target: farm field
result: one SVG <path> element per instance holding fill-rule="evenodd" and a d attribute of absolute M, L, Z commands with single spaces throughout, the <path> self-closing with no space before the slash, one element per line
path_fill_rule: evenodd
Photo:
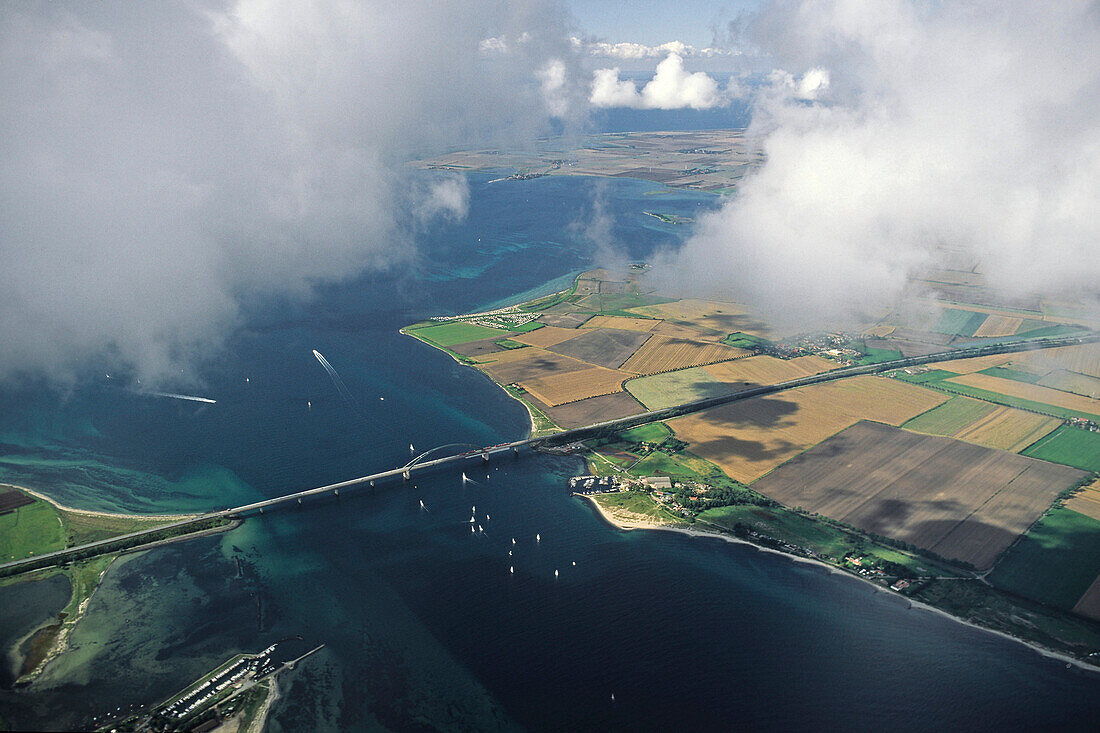
<path fill-rule="evenodd" d="M 717 464 L 731 477 L 743 483 L 752 482 L 799 453 L 861 420 L 866 419 L 897 425 L 946 401 L 947 395 L 896 380 L 870 376 L 859 377 L 796 389 L 721 406 L 668 421 L 678 438 L 690 444 L 693 452 Z"/>
<path fill-rule="evenodd" d="M 1100 480 L 1097 480 L 1064 502 L 1065 507 L 1089 517 L 1100 521 Z"/>
<path fill-rule="evenodd" d="M 685 299 L 673 302 L 630 309 L 636 313 L 694 327 L 719 339 L 730 333 L 739 331 L 765 337 L 769 334 L 766 325 L 747 313 L 746 309 L 742 306 L 732 303 L 694 299 Z"/>
<path fill-rule="evenodd" d="M 753 352 L 724 345 L 661 335 L 653 335 L 620 367 L 624 370 L 640 374 L 653 374 L 691 367 L 748 356 Z"/>
<path fill-rule="evenodd" d="M 993 315 L 989 315 L 973 335 L 977 337 L 998 337 L 1014 335 L 1023 323 L 1023 318 L 1015 316 Z"/>
<path fill-rule="evenodd" d="M 967 397 L 958 396 L 904 423 L 901 427 L 916 432 L 951 437 L 977 420 L 991 413 L 996 409 L 994 405 Z"/>
<path fill-rule="evenodd" d="M 947 309 L 942 315 L 936 325 L 931 328 L 932 332 L 948 335 L 973 336 L 987 318 L 986 314 L 956 309 Z"/>
<path fill-rule="evenodd" d="M 1080 471 L 947 438 L 922 435 L 863 420 L 796 457 L 753 485 L 754 489 L 788 506 L 799 506 L 875 534 L 899 540 L 930 550 L 945 558 L 967 562 L 982 570 L 991 566 L 998 556 L 1066 489 L 1086 476 Z"/>
<path fill-rule="evenodd" d="M 592 367 L 571 372 L 524 380 L 522 386 L 543 403 L 551 407 L 588 398 L 621 391 L 623 381 L 633 375 L 625 372 L 599 367 Z"/>
<path fill-rule="evenodd" d="M 459 344 L 491 338 L 504 338 L 512 335 L 509 331 L 481 326 L 458 321 L 422 327 L 408 330 L 412 334 L 441 347 L 449 347 Z"/>
<path fill-rule="evenodd" d="M 580 331 L 570 328 L 563 328 L 556 326 L 544 326 L 536 330 L 511 336 L 512 340 L 532 346 L 545 348 L 562 342 L 580 335 Z"/>
<path fill-rule="evenodd" d="M 1100 573 L 1100 521 L 1063 507 L 1057 507 L 1032 528 L 1023 539 L 1009 550 L 988 578 L 994 586 L 1065 609 L 1072 609 L 1088 590 Z"/>
<path fill-rule="evenodd" d="M 1073 607 L 1073 611 L 1081 615 L 1100 621 L 1100 576 L 1098 576 L 1087 590 Z"/>
<path fill-rule="evenodd" d="M 485 372 L 500 384 L 507 384 L 590 368 L 592 365 L 579 360 L 534 347 L 510 350 L 490 355 L 491 360 L 487 359 L 478 364 L 478 368 Z"/>
<path fill-rule="evenodd" d="M 699 399 L 727 394 L 737 390 L 733 387 L 722 383 L 709 373 L 700 368 L 689 368 L 672 372 L 635 378 L 626 382 L 625 389 L 649 409 L 659 409 Z"/>
<path fill-rule="evenodd" d="M 633 331 L 605 329 L 584 330 L 576 337 L 548 347 L 550 351 L 587 362 L 591 364 L 616 370 L 650 337 L 648 333 Z"/>
<path fill-rule="evenodd" d="M 35 553 L 28 552 L 28 548 L 35 548 L 37 554 L 62 549 L 66 546 L 66 533 L 60 522 L 57 510 L 46 502 L 37 499 L 34 502 L 20 506 L 0 516 L 0 562 L 21 559 Z"/>
<path fill-rule="evenodd" d="M 659 320 L 640 318 L 632 318 L 620 316 L 610 316 L 596 315 L 583 324 L 583 328 L 604 328 L 648 332 L 660 323 Z"/>
<path fill-rule="evenodd" d="M 837 364 L 821 357 L 813 356 L 806 356 L 785 360 L 765 355 L 759 355 L 722 363 L 705 366 L 704 370 L 720 381 L 728 384 L 759 385 L 774 384 L 817 374 L 837 368 Z"/>
<path fill-rule="evenodd" d="M 1056 370 L 1040 378 L 1037 383 L 1051 388 L 1087 397 L 1100 399 L 1100 378 L 1063 370 Z"/>
<path fill-rule="evenodd" d="M 1024 352 L 979 357 L 928 365 L 934 369 L 941 369 L 959 374 L 967 374 L 980 371 L 990 367 L 1016 365 L 1041 374 L 1060 369 L 1090 376 L 1100 378 L 1100 344 L 1094 343 L 1074 346 L 1067 346 Z"/>
<path fill-rule="evenodd" d="M 946 380 L 948 384 L 967 386 L 1032 402 L 1055 406 L 1076 412 L 1100 416 L 1100 402 L 1084 397 L 1033 384 L 976 373 L 956 377 Z"/>
<path fill-rule="evenodd" d="M 903 428 L 917 432 L 954 438 L 987 447 L 1014 452 L 1018 452 L 1054 430 L 1061 424 L 1060 420 L 1012 408 L 994 405 L 967 397 L 953 397 L 948 402 L 903 424 Z"/>
<path fill-rule="evenodd" d="M 635 399 L 625 392 L 617 392 L 610 394 L 564 404 L 556 407 L 546 407 L 545 412 L 554 422 L 564 428 L 580 427 L 598 422 L 642 413 L 646 410 Z"/>
<path fill-rule="evenodd" d="M 1072 466 L 1088 471 L 1100 471 L 1100 434 L 1069 426 L 1064 425 L 1026 449 L 1023 453 L 1036 458 Z"/>

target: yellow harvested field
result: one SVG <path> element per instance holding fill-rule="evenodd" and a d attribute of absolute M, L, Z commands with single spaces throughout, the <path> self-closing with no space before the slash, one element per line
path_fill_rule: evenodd
<path fill-rule="evenodd" d="M 589 369 L 592 365 L 580 360 L 534 347 L 499 352 L 500 358 L 491 362 L 487 360 L 477 366 L 499 384 L 506 384 L 548 376 Z"/>
<path fill-rule="evenodd" d="M 1001 406 L 951 436 L 960 440 L 996 449 L 1006 450 L 1015 453 L 1024 449 L 1054 430 L 1061 424 L 1060 420 L 1008 407 Z"/>
<path fill-rule="evenodd" d="M 721 337 L 734 332 L 743 332 L 765 337 L 769 334 L 765 325 L 753 316 L 748 315 L 744 306 L 734 303 L 693 299 L 685 299 L 669 303 L 632 308 L 628 311 L 651 317 L 673 321 L 683 324 L 692 324 L 700 329 Z"/>
<path fill-rule="evenodd" d="M 950 378 L 946 383 L 956 383 L 1005 395 L 1090 414 L 1100 415 L 1100 401 L 1038 385 L 976 373 Z"/>
<path fill-rule="evenodd" d="M 1076 613 L 1100 621 L 1100 577 L 1098 577 L 1078 601 L 1072 610 Z"/>
<path fill-rule="evenodd" d="M 581 328 L 606 328 L 647 332 L 650 331 L 662 321 L 642 318 L 631 318 L 619 316 L 604 316 L 596 315 L 583 324 Z"/>
<path fill-rule="evenodd" d="M 579 335 L 583 332 L 573 329 L 547 325 L 536 330 L 511 336 L 509 338 L 515 341 L 537 347 L 549 347 Z"/>
<path fill-rule="evenodd" d="M 784 360 L 765 355 L 759 355 L 733 361 L 714 364 L 704 367 L 705 371 L 724 383 L 737 384 L 743 383 L 754 384 L 774 384 L 820 373 L 837 368 L 837 364 L 817 356 L 806 356 L 788 360 Z"/>
<path fill-rule="evenodd" d="M 622 391 L 622 382 L 633 375 L 621 371 L 598 367 L 593 367 L 576 371 L 521 381 L 521 385 L 539 400 L 551 407 L 594 397 Z"/>
<path fill-rule="evenodd" d="M 876 337 L 881 338 L 888 336 L 896 330 L 896 327 L 891 325 L 877 325 L 864 330 L 864 336 Z"/>
<path fill-rule="evenodd" d="M 753 353 L 746 350 L 719 344 L 659 335 L 653 335 L 620 367 L 625 371 L 644 375 L 653 374 L 743 357 Z"/>
<path fill-rule="evenodd" d="M 744 483 L 753 481 L 799 453 L 863 419 L 876 421 L 895 426 L 946 401 L 947 395 L 897 380 L 871 376 L 860 376 L 849 379 L 817 385 L 729 404 L 668 421 L 678 438 L 688 442 L 692 452 L 718 465 L 731 477 Z"/>
<path fill-rule="evenodd" d="M 992 337 L 1007 336 L 1015 334 L 1017 330 L 1023 322 L 1023 318 L 1018 317 L 995 315 L 990 315 L 974 333 L 974 337 Z"/>
<path fill-rule="evenodd" d="M 993 367 L 1014 365 L 1039 374 L 1054 370 L 1061 369 L 1100 378 L 1100 344 L 1083 344 L 1085 345 L 1058 347 L 1024 352 L 995 355 L 935 363 L 928 367 L 953 372 L 957 374 L 969 374 Z"/>
<path fill-rule="evenodd" d="M 1069 499 L 1064 502 L 1067 508 L 1100 521 L 1100 480 L 1097 480 Z"/>
<path fill-rule="evenodd" d="M 719 335 L 709 331 L 703 331 L 693 327 L 675 323 L 668 321 L 657 321 L 658 325 L 653 328 L 651 333 L 660 335 L 714 342 L 720 341 L 721 338 L 724 338 L 725 334 Z"/>

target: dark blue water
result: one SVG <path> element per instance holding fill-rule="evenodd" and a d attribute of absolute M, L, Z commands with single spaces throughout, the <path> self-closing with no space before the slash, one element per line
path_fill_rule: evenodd
<path fill-rule="evenodd" d="M 234 532 L 131 556 L 112 568 L 73 637 L 73 646 L 30 691 L 0 692 L 0 716 L 19 727 L 71 727 L 123 704 L 156 701 L 238 650 L 256 650 L 295 633 L 327 647 L 283 679 L 271 729 L 638 729 L 754 727 L 768 729 L 1014 729 L 1083 726 L 1100 711 L 1099 681 L 1007 641 L 905 606 L 859 582 L 742 546 L 666 533 L 617 533 L 565 489 L 564 479 L 580 468 L 575 460 L 536 456 L 488 464 L 467 483 L 447 472 L 250 519 Z M 396 330 L 425 315 L 466 311 L 588 267 L 591 247 L 571 225 L 585 216 L 595 189 L 585 180 L 556 178 L 492 185 L 475 176 L 468 221 L 427 235 L 416 264 L 325 289 L 311 304 L 262 304 L 190 391 L 219 401 L 211 406 L 132 394 L 123 375 L 95 376 L 64 397 L 29 389 L 0 394 L 0 479 L 38 486 L 75 505 L 136 510 L 211 508 L 387 469 L 408 460 L 410 442 L 420 449 L 451 442 L 495 443 L 525 434 L 527 413 L 485 378 Z M 618 180 L 605 183 L 618 238 L 635 258 L 676 241 L 683 231 L 640 214 L 642 208 L 687 216 L 716 203 L 709 196 L 680 192 L 647 197 L 656 185 Z M 343 400 L 310 351 L 322 351 L 346 383 L 353 400 Z M 18 602 L 11 589 L 0 589 L 0 605 Z M 484 532 L 469 532 L 474 505 Z"/>

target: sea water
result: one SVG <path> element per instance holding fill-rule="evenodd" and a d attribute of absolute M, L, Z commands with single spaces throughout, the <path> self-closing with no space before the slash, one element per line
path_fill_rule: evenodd
<path fill-rule="evenodd" d="M 621 532 L 607 526 L 585 501 L 569 497 L 565 479 L 583 468 L 576 459 L 536 455 L 492 460 L 359 490 L 250 518 L 237 530 L 125 557 L 111 569 L 72 638 L 72 646 L 30 689 L 0 692 L 0 716 L 15 727 L 71 728 L 129 703 L 155 703 L 238 651 L 254 651 L 295 634 L 326 648 L 279 679 L 283 694 L 272 715 L 271 729 L 584 729 L 751 728 L 991 729 L 1081 726 L 1100 712 L 1099 677 L 1042 657 L 1028 648 L 916 608 L 854 579 L 746 546 L 664 532 Z M 482 375 L 396 330 L 428 315 L 468 312 L 526 291 L 532 296 L 561 286 L 561 277 L 593 265 L 581 227 L 595 195 L 607 197 L 617 238 L 633 259 L 679 241 L 686 227 L 659 223 L 642 210 L 694 217 L 718 203 L 711 195 L 680 191 L 653 197 L 656 183 L 565 178 L 489 183 L 490 175 L 472 174 L 469 218 L 428 233 L 413 265 L 321 289 L 310 303 L 265 302 L 188 392 L 217 400 L 214 405 L 138 395 L 126 375 L 88 376 L 69 394 L 29 388 L 0 392 L 0 480 L 31 485 L 75 506 L 106 510 L 187 511 L 223 507 L 392 468 L 408 461 L 408 445 L 491 444 L 524 436 L 529 424 L 525 410 Z M 36 597 L 52 608 L 61 602 L 53 584 L 0 588 L 0 638 L 7 639 L 36 622 L 34 614 L 6 610 Z M 352 395 L 345 400 L 312 354 L 323 352 Z M 484 532 L 468 530 L 471 504 Z"/>

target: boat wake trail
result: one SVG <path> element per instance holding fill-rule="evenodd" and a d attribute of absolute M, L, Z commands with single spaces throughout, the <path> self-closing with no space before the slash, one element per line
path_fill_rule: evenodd
<path fill-rule="evenodd" d="M 163 397 L 202 403 L 209 404 L 216 404 L 216 400 L 202 397 L 182 394 L 154 391 L 147 391 L 138 393 L 159 397 Z"/>
<path fill-rule="evenodd" d="M 335 387 L 342 398 L 349 402 L 353 402 L 350 392 L 336 371 L 322 354 L 314 348 L 312 353 L 329 375 L 332 380 Z"/>

